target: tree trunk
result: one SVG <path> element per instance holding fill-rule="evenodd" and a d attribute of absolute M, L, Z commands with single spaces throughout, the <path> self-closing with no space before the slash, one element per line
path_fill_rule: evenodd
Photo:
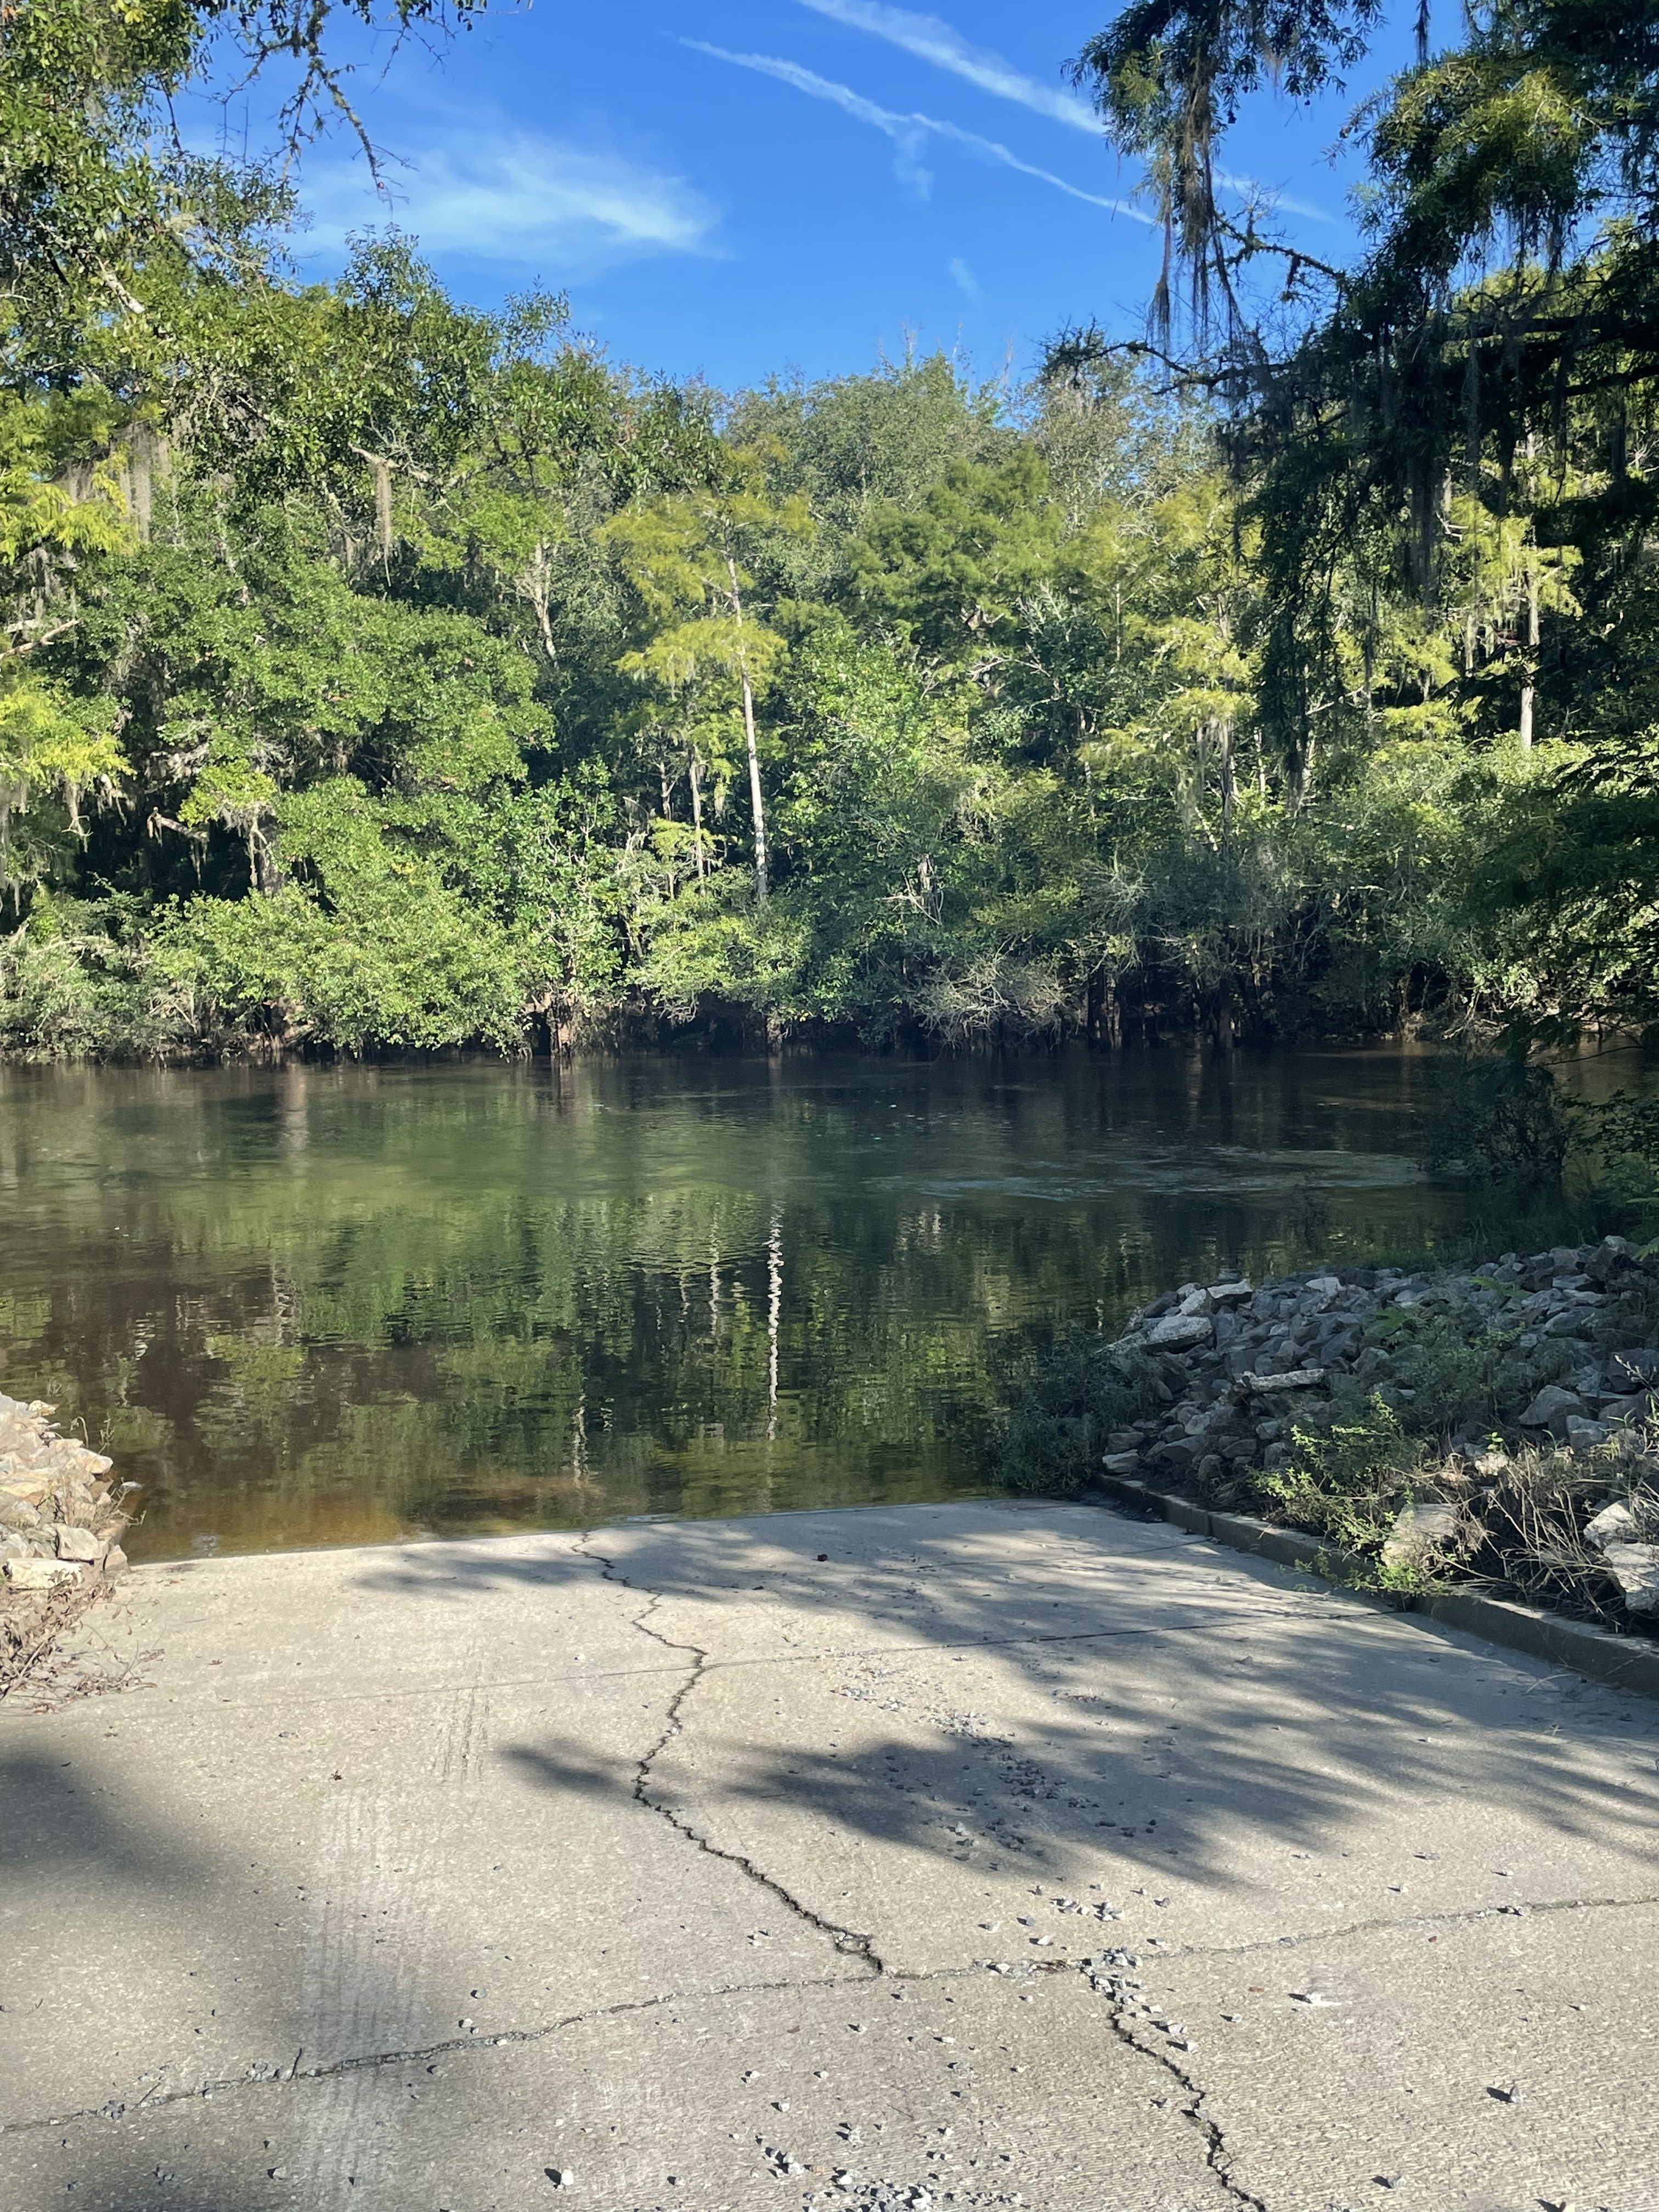
<path fill-rule="evenodd" d="M 740 655 L 739 664 L 753 825 L 757 900 L 764 904 L 769 894 L 768 857 L 763 801 L 759 768 L 753 694 L 746 659 Z M 739 628 L 743 621 L 743 611 L 734 559 L 728 558 L 732 604 Z"/>
<path fill-rule="evenodd" d="M 557 654 L 550 623 L 550 600 L 551 568 L 545 540 L 538 539 L 526 581 L 526 593 L 536 616 L 544 650 L 549 663 L 556 665 Z"/>
<path fill-rule="evenodd" d="M 357 445 L 350 449 L 368 465 L 373 479 L 377 537 L 383 565 L 389 565 L 394 542 L 392 471 L 390 460 Z"/>
<path fill-rule="evenodd" d="M 742 672 L 742 692 L 754 833 L 754 847 L 757 897 L 763 904 L 769 895 L 768 858 L 764 811 L 759 768 L 752 690 L 745 665 Z"/>
<path fill-rule="evenodd" d="M 1230 718 L 1218 722 L 1217 732 L 1220 751 L 1221 833 L 1224 848 L 1231 843 L 1237 795 L 1234 741 L 1235 736 L 1234 725 Z"/>
<path fill-rule="evenodd" d="M 1527 595 L 1527 653 L 1520 704 L 1519 736 L 1522 750 L 1529 752 L 1533 748 L 1534 731 L 1535 683 L 1540 635 L 1540 580 L 1537 550 L 1529 549 L 1526 569 Z"/>
<path fill-rule="evenodd" d="M 689 751 L 690 790 L 693 816 L 695 857 L 697 877 L 700 882 L 706 880 L 700 778 L 700 764 L 694 747 Z"/>

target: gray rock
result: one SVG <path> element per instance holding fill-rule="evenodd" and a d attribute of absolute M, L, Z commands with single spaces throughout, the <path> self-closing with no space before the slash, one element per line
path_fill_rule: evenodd
<path fill-rule="evenodd" d="M 1589 1449 L 1607 1443 L 1610 1431 L 1608 1426 L 1602 1421 L 1569 1415 L 1566 1420 L 1566 1440 L 1574 1449 Z"/>
<path fill-rule="evenodd" d="M 8 1584 L 15 1590 L 34 1592 L 47 1591 L 63 1583 L 78 1581 L 85 1575 L 85 1565 L 76 1562 L 40 1559 L 14 1559 L 4 1561 L 3 1571 Z"/>
<path fill-rule="evenodd" d="M 1245 1388 L 1258 1395 L 1313 1388 L 1325 1381 L 1326 1370 L 1322 1367 L 1308 1366 L 1276 1373 L 1257 1371 L 1243 1376 L 1238 1379 Z"/>
<path fill-rule="evenodd" d="M 1610 1354 L 1606 1364 L 1606 1374 L 1609 1387 L 1628 1390 L 1647 1388 L 1659 1382 L 1659 1350 L 1645 1347 L 1632 1347 Z"/>
<path fill-rule="evenodd" d="M 1659 1613 L 1659 1544 L 1608 1542 L 1603 1548 L 1604 1559 L 1621 1587 L 1626 1608 L 1632 1613 Z"/>
<path fill-rule="evenodd" d="M 1610 1543 L 1633 1544 L 1639 1537 L 1639 1527 L 1629 1507 L 1621 1501 L 1615 1501 L 1601 1510 L 1587 1524 L 1584 1531 L 1585 1540 L 1597 1549 L 1604 1549 Z"/>
<path fill-rule="evenodd" d="M 1147 1342 L 1158 1348 L 1168 1351 L 1210 1343 L 1212 1336 L 1212 1322 L 1207 1316 L 1175 1314 L 1156 1322 L 1148 1333 Z"/>
<path fill-rule="evenodd" d="M 1200 1447 L 1194 1442 L 1184 1439 L 1159 1443 L 1146 1456 L 1153 1466 L 1171 1475 L 1183 1474 L 1190 1471 L 1200 1455 Z"/>
<path fill-rule="evenodd" d="M 1134 1475 L 1139 1472 L 1141 1465 L 1141 1455 L 1139 1449 L 1128 1449 L 1124 1451 L 1105 1454 L 1102 1461 L 1102 1466 L 1108 1474 L 1119 1478 Z"/>
<path fill-rule="evenodd" d="M 1585 1316 L 1582 1309 L 1574 1306 L 1552 1315 L 1544 1325 L 1543 1333 L 1546 1337 L 1568 1341 L 1576 1340 L 1583 1342 L 1581 1333 L 1584 1325 Z M 1585 1341 L 1583 1347 L 1587 1352 L 1589 1347 Z"/>
<path fill-rule="evenodd" d="M 1518 1417 L 1522 1427 L 1547 1428 L 1558 1437 L 1565 1437 L 1568 1416 L 1583 1416 L 1587 1409 L 1577 1394 L 1559 1385 L 1550 1384 L 1541 1389 Z"/>
<path fill-rule="evenodd" d="M 101 1555 L 105 1545 L 90 1528 L 61 1524 L 53 1529 L 57 1555 L 59 1559 L 89 1563 L 95 1562 Z"/>
<path fill-rule="evenodd" d="M 1592 1282 L 1603 1286 L 1626 1277 L 1637 1278 L 1642 1273 L 1634 1246 L 1624 1239 L 1610 1236 L 1593 1251 L 1585 1263 L 1585 1272 Z"/>
<path fill-rule="evenodd" d="M 1407 1506 L 1401 1510 L 1382 1547 L 1382 1557 L 1388 1561 L 1401 1561 L 1432 1550 L 1457 1548 L 1462 1534 L 1462 1519 L 1459 1508 L 1452 1503 L 1431 1502 Z"/>
<path fill-rule="evenodd" d="M 112 1543 L 105 1553 L 102 1564 L 103 1572 L 107 1578 L 114 1579 L 130 1571 L 130 1564 L 124 1548 L 118 1544 Z"/>

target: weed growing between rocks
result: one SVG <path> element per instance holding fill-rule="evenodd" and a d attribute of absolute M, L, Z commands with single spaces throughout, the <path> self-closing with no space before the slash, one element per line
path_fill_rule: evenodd
<path fill-rule="evenodd" d="M 1374 1392 L 1361 1419 L 1348 1424 L 1334 1420 L 1328 1431 L 1292 1428 L 1290 1456 L 1284 1466 L 1261 1471 L 1249 1486 L 1256 1506 L 1276 1504 L 1278 1516 L 1349 1552 L 1382 1545 L 1424 1459 L 1421 1444 L 1406 1435 L 1395 1411 Z"/>
<path fill-rule="evenodd" d="M 1467 1560 L 1471 1575 L 1556 1608 L 1595 1618 L 1608 1627 L 1622 1626 L 1631 1602 L 1614 1566 L 1620 1549 L 1659 1547 L 1659 1452 L 1641 1432 L 1629 1431 L 1590 1452 L 1527 1446 L 1487 1468 L 1493 1479 L 1474 1500 L 1478 1539 Z"/>
<path fill-rule="evenodd" d="M 1318 1536 L 1352 1582 L 1402 1594 L 1473 1581 L 1624 1629 L 1659 1621 L 1659 1250 L 1612 1238 L 1432 1273 L 1371 1267 L 1304 1273 L 1254 1285 L 1232 1273 L 1209 1285 L 1186 1285 L 1139 1311 L 1116 1342 L 1068 1339 L 1063 1357 L 1039 1368 L 1005 1436 L 1004 1474 L 1013 1486 L 1078 1495 L 1096 1473 L 1179 1490 L 1212 1507 L 1242 1509 Z"/>

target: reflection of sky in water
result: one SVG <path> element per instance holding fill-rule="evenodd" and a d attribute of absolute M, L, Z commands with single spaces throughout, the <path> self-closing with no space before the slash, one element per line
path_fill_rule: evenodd
<path fill-rule="evenodd" d="M 592 1521 L 626 1511 L 714 1512 L 957 1493 L 984 1486 L 986 1437 L 1020 1346 L 1070 1322 L 1110 1329 L 1133 1304 L 1188 1277 L 1422 1251 L 1458 1219 L 1465 1202 L 1411 1164 L 1411 1119 L 1423 1062 L 1413 1054 L 1076 1054 L 1006 1062 L 698 1059 L 195 1073 L 0 1071 L 0 1388 L 56 1400 L 146 1486 L 138 1555 Z"/>

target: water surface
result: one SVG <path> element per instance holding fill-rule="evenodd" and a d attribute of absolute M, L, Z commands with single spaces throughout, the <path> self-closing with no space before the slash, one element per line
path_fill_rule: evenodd
<path fill-rule="evenodd" d="M 1012 1353 L 1067 1319 L 1113 1326 L 1133 1303 L 1185 1278 L 1430 1246 L 1460 1209 L 1410 1164 L 1408 1126 L 1425 1062 L 1407 1052 L 1074 1055 L 923 1064 L 857 1057 L 715 1058 L 196 1072 L 0 1070 L 0 1388 L 54 1400 L 145 1486 L 135 1557 L 581 1523 L 638 1512 L 704 1514 L 967 1494 L 988 1487 L 985 1437 Z"/>

